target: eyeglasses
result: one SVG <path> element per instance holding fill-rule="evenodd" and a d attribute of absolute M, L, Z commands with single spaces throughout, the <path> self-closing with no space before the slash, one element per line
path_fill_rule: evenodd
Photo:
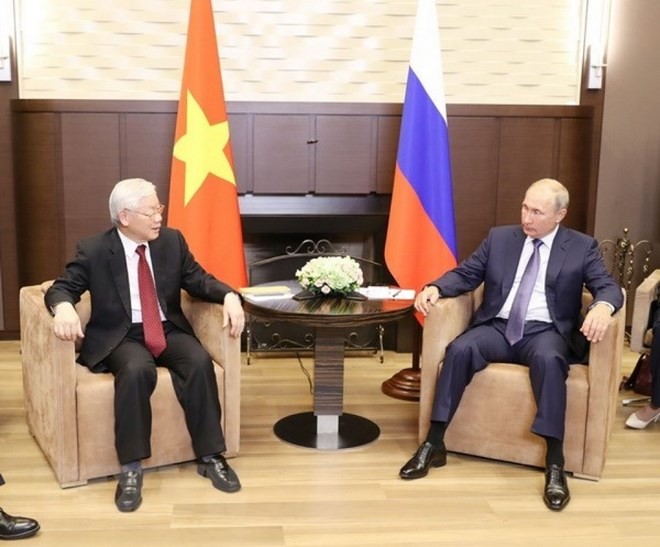
<path fill-rule="evenodd" d="M 144 216 L 153 220 L 158 215 L 162 216 L 166 205 L 159 204 L 153 211 L 149 213 L 143 212 L 137 210 L 131 209 L 125 209 L 125 210 Z"/>

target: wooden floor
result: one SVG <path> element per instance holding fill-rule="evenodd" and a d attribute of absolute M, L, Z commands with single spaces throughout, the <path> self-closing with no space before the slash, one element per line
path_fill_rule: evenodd
<path fill-rule="evenodd" d="M 396 400 L 381 394 L 380 383 L 401 368 L 409 366 L 410 355 L 387 353 L 384 365 L 372 356 L 347 358 L 345 411 L 369 417 L 381 425 L 381 437 L 370 446 L 348 451 L 316 451 L 287 445 L 275 438 L 271 427 L 280 417 L 312 408 L 307 380 L 294 358 L 256 356 L 250 366 L 243 366 L 241 455 L 230 461 L 242 479 L 243 489 L 237 494 L 222 494 L 197 475 L 192 463 L 146 472 L 143 505 L 136 513 L 120 514 L 112 503 L 116 481 L 109 479 L 94 480 L 84 487 L 60 490 L 46 461 L 27 431 L 23 413 L 19 342 L 0 342 L 0 469 L 8 483 L 0 489 L 0 506 L 10 513 L 36 517 L 43 527 L 39 534 L 19 545 L 100 547 L 120 545 L 163 546 L 250 545 L 259 546 L 428 545 L 475 546 L 660 545 L 660 423 L 641 431 L 626 430 L 623 425 L 632 408 L 619 406 L 604 475 L 599 483 L 569 478 L 573 499 L 565 511 L 553 514 L 542 503 L 543 476 L 541 470 L 451 454 L 446 468 L 433 470 L 427 478 L 406 483 L 398 478 L 398 469 L 416 448 L 417 403 Z M 630 372 L 635 356 L 627 354 L 623 372 Z M 303 362 L 311 373 L 312 359 L 303 356 Z"/>

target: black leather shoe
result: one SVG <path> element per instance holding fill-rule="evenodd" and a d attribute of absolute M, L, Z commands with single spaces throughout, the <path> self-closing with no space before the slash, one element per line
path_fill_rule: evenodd
<path fill-rule="evenodd" d="M 570 500 L 570 493 L 568 487 L 566 475 L 563 466 L 552 464 L 546 469 L 545 476 L 545 486 L 543 500 L 548 508 L 555 511 L 561 511 L 567 505 Z"/>
<path fill-rule="evenodd" d="M 0 539 L 5 540 L 9 540 L 27 538 L 32 536 L 38 532 L 40 528 L 39 524 L 36 520 L 24 517 L 15 517 L 5 513 L 0 507 Z"/>
<path fill-rule="evenodd" d="M 143 476 L 142 469 L 138 471 L 128 471 L 120 473 L 115 495 L 115 503 L 119 511 L 124 512 L 131 512 L 136 510 L 141 505 L 142 501 L 141 493 L 143 482 Z"/>
<path fill-rule="evenodd" d="M 427 475 L 430 467 L 441 467 L 446 465 L 447 454 L 446 449 L 440 449 L 428 442 L 424 442 L 419 447 L 413 456 L 401 469 L 399 474 L 402 479 L 408 480 L 421 478 Z"/>
<path fill-rule="evenodd" d="M 197 469 L 199 475 L 209 478 L 215 488 L 228 493 L 240 491 L 241 484 L 237 475 L 233 469 L 228 464 L 222 455 L 215 455 L 207 462 L 200 460 Z"/>

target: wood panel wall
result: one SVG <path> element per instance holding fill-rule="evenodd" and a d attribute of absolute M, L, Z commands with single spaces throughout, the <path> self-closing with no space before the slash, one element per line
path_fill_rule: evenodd
<path fill-rule="evenodd" d="M 11 112 L 10 104 L 12 100 L 18 97 L 18 83 L 16 77 L 16 65 L 12 47 L 10 57 L 12 80 L 0 82 L 0 339 L 6 338 L 15 338 L 18 331 L 18 277 L 16 227 L 15 222 L 16 218 L 12 153 Z"/>
<path fill-rule="evenodd" d="M 172 101 L 117 101 L 13 100 L 12 105 L 13 143 L 16 189 L 19 287 L 59 275 L 79 238 L 109 227 L 107 199 L 112 186 L 122 178 L 141 176 L 156 183 L 162 202 L 167 203 L 170 163 L 177 104 Z M 229 102 L 228 106 L 234 155 L 244 226 L 250 234 L 279 221 L 282 216 L 332 219 L 350 210 L 349 217 L 375 219 L 377 245 L 382 246 L 396 155 L 401 108 L 400 104 Z M 542 177 L 558 178 L 569 188 L 572 201 L 566 225 L 586 231 L 589 204 L 594 202 L 589 185 L 592 160 L 593 107 L 587 106 L 521 106 L 449 105 L 448 112 L 459 256 L 467 257 L 493 225 L 518 222 L 520 202 L 526 186 Z"/>

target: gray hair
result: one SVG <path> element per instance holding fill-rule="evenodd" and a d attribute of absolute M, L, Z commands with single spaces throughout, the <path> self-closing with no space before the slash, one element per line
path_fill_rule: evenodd
<path fill-rule="evenodd" d="M 567 209 L 569 205 L 569 192 L 565 186 L 555 179 L 545 178 L 537 181 L 530 185 L 529 189 L 539 186 L 542 186 L 550 190 L 554 195 L 556 210 Z"/>
<path fill-rule="evenodd" d="M 133 178 L 120 181 L 114 187 L 109 198 L 109 209 L 111 219 L 114 225 L 119 225 L 119 214 L 122 210 L 129 209 L 134 209 L 138 207 L 140 200 L 150 196 L 156 192 L 156 188 L 154 184 L 142 178 Z"/>

